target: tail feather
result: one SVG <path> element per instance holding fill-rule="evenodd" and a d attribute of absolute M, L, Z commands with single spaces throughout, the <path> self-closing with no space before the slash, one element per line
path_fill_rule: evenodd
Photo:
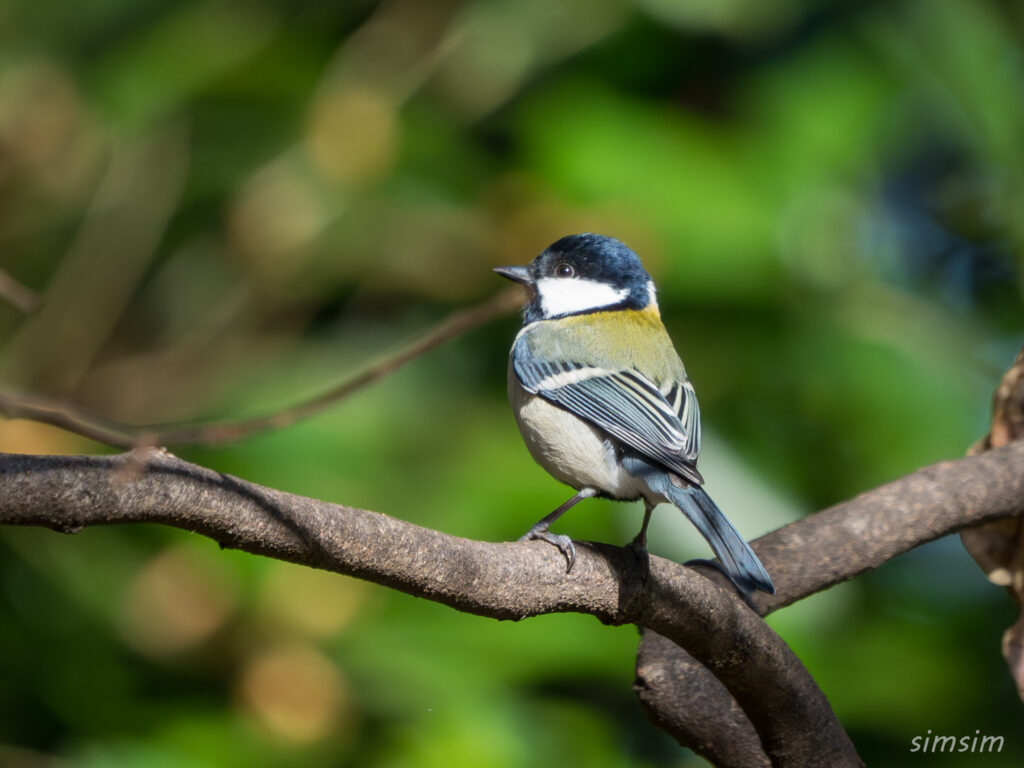
<path fill-rule="evenodd" d="M 760 590 L 773 595 L 776 589 L 769 575 L 755 553 L 706 492 L 701 487 L 693 486 L 681 488 L 668 481 L 663 491 L 674 505 L 678 507 L 696 527 L 709 543 L 731 581 L 742 591 L 747 594 Z"/>

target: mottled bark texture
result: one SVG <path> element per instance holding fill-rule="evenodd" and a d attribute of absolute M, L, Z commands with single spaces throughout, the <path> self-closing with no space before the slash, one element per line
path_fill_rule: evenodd
<path fill-rule="evenodd" d="M 1006 445 L 981 457 L 975 449 L 969 459 L 939 463 L 770 533 L 751 543 L 777 585 L 775 596 L 757 595 L 755 607 L 763 615 L 867 571 L 912 548 L 962 530 L 976 558 L 995 579 L 1003 578 L 1014 596 L 1012 584 L 1019 583 L 1021 570 L 1021 516 L 1024 511 L 1024 442 L 986 441 L 978 445 L 984 450 Z M 756 731 L 715 677 L 681 647 L 645 631 L 638 653 L 636 693 L 651 720 L 716 765 L 744 768 L 769 765 Z M 1004 636 L 1004 654 L 1019 685 L 1024 676 L 1020 637 L 1024 635 L 1024 618 Z M 1011 419 L 1000 417 L 1015 395 L 997 392 L 992 436 L 1004 434 Z M 1021 400 L 1024 376 L 1017 375 L 1016 397 Z M 1020 357 L 1009 378 L 1024 359 Z M 980 552 L 988 545 L 987 559 Z"/>
<path fill-rule="evenodd" d="M 580 542 L 576 567 L 565 575 L 563 559 L 545 543 L 488 543 L 457 538 L 379 514 L 277 491 L 193 465 L 161 451 L 142 449 L 116 457 L 0 455 L 0 524 L 45 526 L 69 534 L 91 525 L 137 522 L 162 523 L 205 535 L 225 546 L 359 577 L 476 614 L 499 619 L 518 619 L 549 612 L 585 612 L 608 624 L 634 623 L 667 639 L 698 661 L 705 681 L 676 692 L 689 705 L 717 685 L 709 699 L 731 713 L 734 735 L 746 726 L 773 766 L 860 765 L 859 759 L 821 691 L 784 642 L 731 591 L 706 574 L 653 556 L 644 571 L 630 549 Z M 941 463 L 764 536 L 754 546 L 779 585 L 778 595 L 758 600 L 758 609 L 765 612 L 857 575 L 914 546 L 965 527 L 1019 513 L 1024 495 L 1024 444 L 1015 443 L 982 455 Z M 720 765 L 758 765 L 720 750 L 701 749 Z M 644 674 L 649 682 L 658 670 L 649 667 Z"/>
<path fill-rule="evenodd" d="M 1021 611 L 1018 619 L 1002 636 L 1002 650 L 1020 697 L 1024 701 L 1024 518 L 1019 517 L 997 521 L 963 531 L 961 537 L 965 548 L 994 584 L 1004 587 Z M 994 392 L 992 407 L 993 414 L 990 432 L 970 450 L 972 455 L 1003 446 L 1024 437 L 1024 351 L 1023 349 Z"/>

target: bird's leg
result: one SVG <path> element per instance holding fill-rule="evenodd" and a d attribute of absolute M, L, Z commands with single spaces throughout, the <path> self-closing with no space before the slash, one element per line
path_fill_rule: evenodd
<path fill-rule="evenodd" d="M 646 581 L 646 574 L 649 570 L 650 563 L 647 548 L 647 529 L 651 519 L 653 511 L 656 505 L 644 499 L 645 510 L 643 522 L 639 532 L 629 545 L 629 548 L 633 551 L 637 558 L 641 562 L 644 575 L 643 580 Z"/>
<path fill-rule="evenodd" d="M 597 489 L 583 488 L 567 501 L 533 525 L 519 540 L 524 541 L 536 539 L 543 540 L 558 547 L 567 558 L 567 574 L 571 571 L 576 559 L 575 549 L 572 541 L 568 536 L 550 533 L 548 529 L 559 517 L 576 504 L 584 499 L 597 495 Z"/>
<path fill-rule="evenodd" d="M 641 528 L 639 532 L 630 545 L 635 549 L 646 551 L 647 541 L 647 531 L 655 505 L 644 499 L 645 511 Z"/>

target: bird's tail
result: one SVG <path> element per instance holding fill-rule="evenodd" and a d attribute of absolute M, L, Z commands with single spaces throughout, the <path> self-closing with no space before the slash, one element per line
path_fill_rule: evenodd
<path fill-rule="evenodd" d="M 727 576 L 746 595 L 757 589 L 773 595 L 775 590 L 772 580 L 755 553 L 706 492 L 698 486 L 679 487 L 666 477 L 663 491 L 672 503 L 684 513 L 706 539 L 719 559 Z"/>

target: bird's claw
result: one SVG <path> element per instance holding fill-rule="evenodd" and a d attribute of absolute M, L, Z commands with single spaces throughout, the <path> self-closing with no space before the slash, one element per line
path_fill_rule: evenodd
<path fill-rule="evenodd" d="M 519 538 L 519 541 L 542 540 L 547 542 L 557 547 L 563 554 L 566 558 L 567 562 L 566 574 L 570 573 L 576 561 L 576 553 L 574 545 L 570 537 L 559 534 L 554 534 L 546 530 L 538 530 L 532 529 Z"/>

